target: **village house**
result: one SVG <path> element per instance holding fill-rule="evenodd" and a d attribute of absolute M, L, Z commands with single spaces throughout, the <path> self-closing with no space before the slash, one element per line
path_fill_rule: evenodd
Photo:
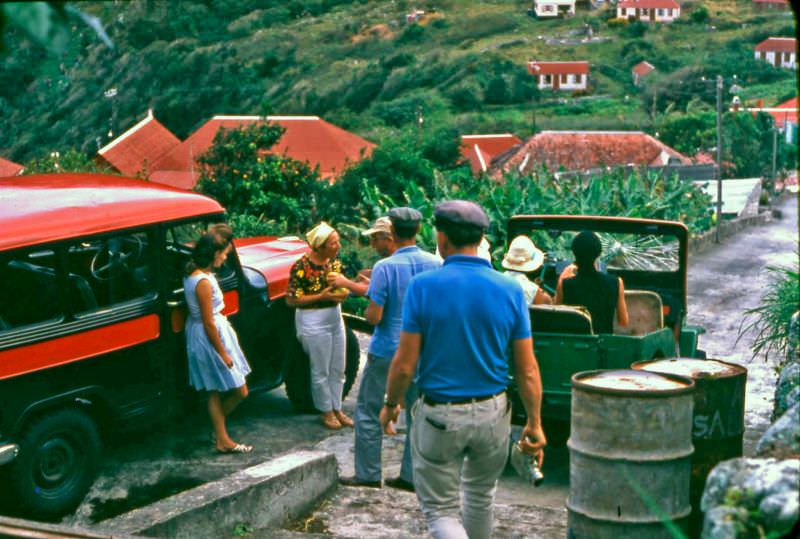
<path fill-rule="evenodd" d="M 103 164 L 111 167 L 123 175 L 132 176 L 148 177 L 156 162 L 170 151 L 180 145 L 181 141 L 154 117 L 152 109 L 147 112 L 146 117 L 102 148 L 98 151 L 99 161 Z"/>
<path fill-rule="evenodd" d="M 542 166 L 551 171 L 576 172 L 584 172 L 619 166 L 650 167 L 662 167 L 679 165 L 688 166 L 693 164 L 689 158 L 651 136 L 639 131 L 541 131 L 517 147 L 497 157 L 492 165 L 493 175 L 497 176 L 512 170 L 522 173 L 529 173 Z"/>
<path fill-rule="evenodd" d="M 537 18 L 541 18 L 556 17 L 560 15 L 568 15 L 570 16 L 575 14 L 575 6 L 576 0 L 533 0 L 533 10 Z"/>
<path fill-rule="evenodd" d="M 215 116 L 204 124 L 185 140 L 181 142 L 153 117 L 150 110 L 147 117 L 98 152 L 103 160 L 122 174 L 146 177 L 152 181 L 184 189 L 193 189 L 199 177 L 196 160 L 213 144 L 215 136 L 221 128 L 233 129 L 261 121 L 261 116 Z M 283 127 L 285 131 L 278 143 L 267 151 L 287 156 L 309 164 L 312 168 L 317 167 L 322 178 L 332 182 L 346 167 L 370 154 L 375 145 L 316 116 L 268 116 L 267 120 Z"/>
<path fill-rule="evenodd" d="M 770 37 L 755 46 L 755 58 L 766 61 L 776 67 L 787 68 L 794 69 L 797 65 L 797 40 L 794 38 L 780 37 Z"/>
<path fill-rule="evenodd" d="M 636 19 L 645 22 L 670 22 L 680 17 L 681 11 L 680 5 L 674 0 L 620 0 L 617 4 L 617 18 Z"/>
<path fill-rule="evenodd" d="M 488 172 L 493 160 L 499 155 L 522 143 L 520 138 L 510 133 L 504 133 L 502 134 L 466 135 L 462 135 L 460 151 L 464 160 L 469 162 L 473 174 L 477 175 Z"/>
<path fill-rule="evenodd" d="M 752 4 L 754 8 L 759 9 L 766 9 L 787 10 L 791 9 L 790 3 L 786 0 L 752 0 Z"/>
<path fill-rule="evenodd" d="M 585 61 L 552 62 L 530 61 L 528 64 L 528 70 L 537 79 L 537 85 L 539 89 L 551 89 L 557 91 L 583 91 L 587 89 L 589 72 L 589 63 Z"/>
<path fill-rule="evenodd" d="M 796 97 L 767 110 L 774 120 L 776 128 L 783 132 L 786 142 L 792 144 L 797 144 L 798 138 L 798 123 L 797 116 L 798 98 Z"/>
<path fill-rule="evenodd" d="M 0 177 L 8 177 L 17 175 L 21 173 L 24 168 L 23 166 L 13 162 L 0 157 Z"/>
<path fill-rule="evenodd" d="M 638 86 L 641 82 L 642 79 L 657 69 L 653 65 L 646 61 L 642 61 L 635 65 L 632 69 L 632 76 L 634 85 Z"/>

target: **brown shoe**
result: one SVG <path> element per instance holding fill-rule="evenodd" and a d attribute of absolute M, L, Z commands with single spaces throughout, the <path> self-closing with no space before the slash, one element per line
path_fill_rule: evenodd
<path fill-rule="evenodd" d="M 342 425 L 335 415 L 331 413 L 321 415 L 321 421 L 324 426 L 329 429 L 334 430 L 338 430 L 342 428 Z"/>
<path fill-rule="evenodd" d="M 342 426 L 353 427 L 354 423 L 352 419 L 345 414 L 340 410 L 334 412 L 336 418 Z"/>

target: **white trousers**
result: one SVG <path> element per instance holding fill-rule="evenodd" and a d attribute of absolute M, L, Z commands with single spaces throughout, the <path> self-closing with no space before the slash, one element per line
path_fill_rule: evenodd
<path fill-rule="evenodd" d="M 342 395 L 345 376 L 345 331 L 340 306 L 320 309 L 297 309 L 295 313 L 295 321 L 297 337 L 310 360 L 311 389 L 313 401 L 316 408 L 323 413 L 341 409 Z"/>
<path fill-rule="evenodd" d="M 430 533 L 436 539 L 490 539 L 493 526 L 493 504 L 497 480 L 506 464 L 510 431 L 510 412 L 505 392 L 488 400 L 470 404 L 430 406 L 419 399 L 413 407 L 413 433 L 411 437 L 414 486 Z"/>

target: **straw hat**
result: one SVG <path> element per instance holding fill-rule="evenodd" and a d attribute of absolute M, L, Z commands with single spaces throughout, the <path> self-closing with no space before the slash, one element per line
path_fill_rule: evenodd
<path fill-rule="evenodd" d="M 535 246 L 531 239 L 523 235 L 515 237 L 511 243 L 508 250 L 501 264 L 503 268 L 515 271 L 524 272 L 530 272 L 540 268 L 544 260 L 544 253 Z"/>

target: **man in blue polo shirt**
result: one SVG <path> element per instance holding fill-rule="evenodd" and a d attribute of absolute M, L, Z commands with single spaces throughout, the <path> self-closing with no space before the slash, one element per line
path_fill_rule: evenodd
<path fill-rule="evenodd" d="M 366 320 L 375 327 L 368 351 L 368 360 L 363 372 L 358 394 L 355 416 L 355 476 L 342 478 L 340 483 L 350 486 L 380 487 L 382 475 L 381 453 L 383 430 L 378 420 L 385 392 L 388 369 L 397 347 L 401 330 L 403 301 L 410 279 L 420 273 L 439 268 L 441 263 L 434 255 L 424 252 L 416 246 L 416 236 L 420 228 L 422 214 L 413 208 L 393 208 L 388 213 L 396 250 L 392 255 L 377 262 L 372 270 L 370 283 L 366 294 L 371 300 L 365 312 Z M 411 463 L 411 453 L 407 437 L 399 477 L 385 480 L 388 486 L 413 491 L 413 473 Z"/>
<path fill-rule="evenodd" d="M 437 205 L 435 212 L 438 245 L 445 262 L 441 270 L 420 275 L 411 281 L 405 296 L 402 331 L 398 349 L 390 367 L 386 396 L 380 419 L 386 430 L 397 417 L 399 400 L 414 375 L 421 395 L 414 406 L 414 421 L 411 437 L 415 489 L 430 532 L 436 538 L 490 538 L 493 525 L 493 501 L 497 480 L 506 463 L 510 429 L 510 409 L 506 393 L 508 374 L 507 350 L 511 350 L 520 395 L 528 416 L 520 446 L 536 458 L 541 466 L 546 440 L 540 422 L 541 384 L 532 344 L 528 311 L 522 290 L 517 283 L 494 270 L 488 262 L 476 256 L 479 243 L 489 223 L 483 209 L 468 201 L 448 201 Z"/>

